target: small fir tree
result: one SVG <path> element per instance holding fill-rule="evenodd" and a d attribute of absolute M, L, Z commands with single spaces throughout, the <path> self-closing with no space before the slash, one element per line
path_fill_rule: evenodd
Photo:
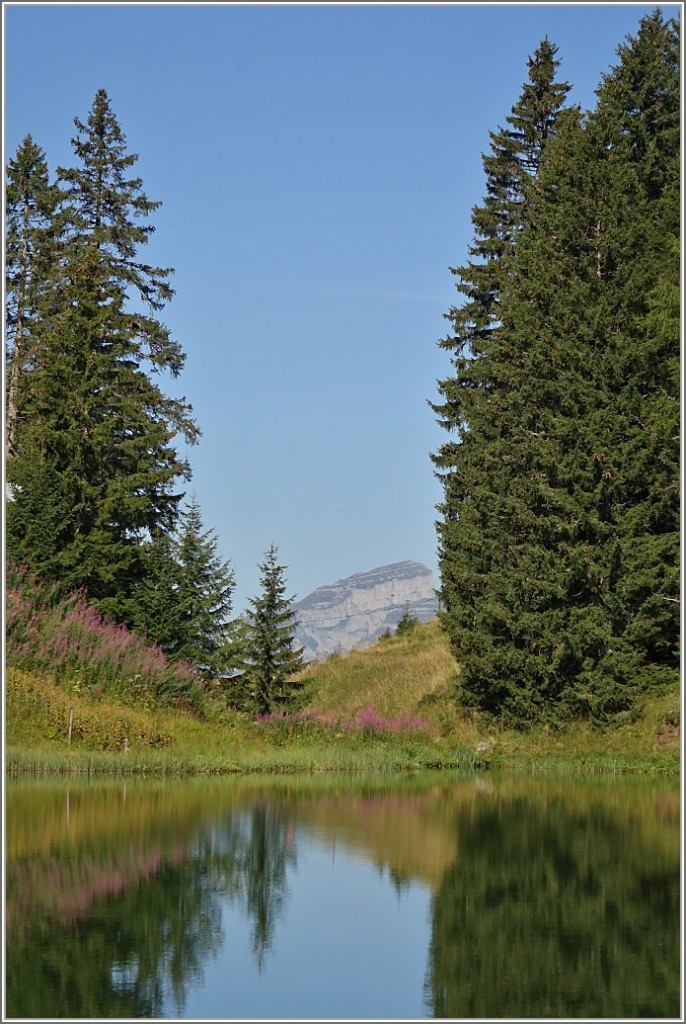
<path fill-rule="evenodd" d="M 409 604 L 406 604 L 402 615 L 396 625 L 396 635 L 403 635 L 412 632 L 419 624 L 419 620 L 410 611 Z"/>
<path fill-rule="evenodd" d="M 292 679 L 293 675 L 301 669 L 304 649 L 295 647 L 295 638 L 297 619 L 292 609 L 294 597 L 286 598 L 285 567 L 279 564 L 277 558 L 277 548 L 272 544 L 266 554 L 265 561 L 259 565 L 261 589 L 259 597 L 250 599 L 251 611 L 248 618 L 247 643 L 247 673 L 250 680 L 257 712 L 263 714 L 288 705 L 298 688 Z"/>
<path fill-rule="evenodd" d="M 229 563 L 221 560 L 217 553 L 217 538 L 213 530 L 204 531 L 198 501 L 193 497 L 187 510 L 183 513 L 178 548 L 179 575 L 177 596 L 181 613 L 182 627 L 178 641 L 177 656 L 193 664 L 209 677 L 216 677 L 225 671 L 229 659 L 231 638 L 230 619 L 235 582 L 235 577 Z"/>

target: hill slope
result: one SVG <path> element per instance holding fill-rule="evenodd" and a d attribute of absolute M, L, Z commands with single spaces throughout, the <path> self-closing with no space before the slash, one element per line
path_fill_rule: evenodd
<path fill-rule="evenodd" d="M 351 714 L 370 706 L 383 715 L 412 714 L 449 701 L 458 673 L 457 665 L 450 651 L 447 637 L 435 619 L 401 636 L 394 636 L 340 656 L 334 655 L 323 661 L 310 664 L 299 677 L 305 682 L 306 701 L 321 710 Z"/>

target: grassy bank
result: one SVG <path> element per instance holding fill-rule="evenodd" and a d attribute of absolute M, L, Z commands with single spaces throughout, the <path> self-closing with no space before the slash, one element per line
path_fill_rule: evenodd
<path fill-rule="evenodd" d="M 439 745 L 478 751 L 478 764 L 483 767 L 536 771 L 625 771 L 655 773 L 678 773 L 680 765 L 680 695 L 678 686 L 647 696 L 634 715 L 602 729 L 572 722 L 563 732 L 541 727 L 515 732 L 478 718 L 461 715 L 452 697 L 458 677 L 458 668 L 450 651 L 447 638 L 436 620 L 408 633 L 341 657 L 333 657 L 304 671 L 306 699 L 317 707 L 351 713 L 364 706 L 370 700 L 379 711 L 391 714 L 419 714 Z"/>
<path fill-rule="evenodd" d="M 303 688 L 299 711 L 262 721 L 224 710 L 218 700 L 203 719 L 187 711 L 126 705 L 84 684 L 84 678 L 52 680 L 45 672 L 9 667 L 6 682 L 6 769 L 11 772 L 178 774 L 329 771 L 385 771 L 436 768 L 665 773 L 679 772 L 679 689 L 650 696 L 633 719 L 601 730 L 575 723 L 562 732 L 540 729 L 514 733 L 459 714 L 451 697 L 458 671 L 437 621 L 345 656 L 334 656 L 308 667 L 302 674 Z"/>

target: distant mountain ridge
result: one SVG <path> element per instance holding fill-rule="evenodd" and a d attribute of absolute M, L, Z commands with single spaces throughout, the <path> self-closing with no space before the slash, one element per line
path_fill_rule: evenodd
<path fill-rule="evenodd" d="M 424 564 L 413 561 L 404 561 L 375 568 L 317 588 L 292 607 L 300 621 L 296 636 L 299 645 L 305 647 L 305 658 L 309 660 L 326 657 L 335 652 L 345 653 L 351 650 L 374 642 L 385 630 L 394 628 L 406 609 L 421 622 L 426 622 L 435 617 L 438 605 L 434 587 L 433 573 Z"/>

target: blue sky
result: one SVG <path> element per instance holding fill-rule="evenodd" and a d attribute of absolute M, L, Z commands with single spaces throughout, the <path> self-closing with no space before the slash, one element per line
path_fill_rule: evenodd
<path fill-rule="evenodd" d="M 96 90 L 106 88 L 149 198 L 163 201 L 145 257 L 174 269 L 175 296 L 161 316 L 188 356 L 183 376 L 165 390 L 188 397 L 204 436 L 189 453 L 205 525 L 217 533 L 220 552 L 237 571 L 236 612 L 258 591 L 258 563 L 273 540 L 287 569 L 289 593 L 303 597 L 318 585 L 387 563 L 413 558 L 436 570 L 435 506 L 442 496 L 428 455 L 446 439 L 426 401 L 436 399 L 436 381 L 450 373 L 449 357 L 436 344 L 449 328 L 443 316 L 458 297 L 449 267 L 463 263 L 471 236 L 470 209 L 484 197 L 481 153 L 488 149 L 490 131 L 503 124 L 526 79 L 526 60 L 546 34 L 559 47 L 560 75 L 574 86 L 570 99 L 590 109 L 601 75 L 617 62 L 616 48 L 654 6 L 641 4 L 238 5 L 226 4 L 7 4 L 3 4 L 5 51 L 5 162 L 28 132 L 45 151 L 51 168 L 73 165 L 74 115 L 85 121 Z M 679 5 L 664 4 L 663 12 L 678 15 Z"/>

